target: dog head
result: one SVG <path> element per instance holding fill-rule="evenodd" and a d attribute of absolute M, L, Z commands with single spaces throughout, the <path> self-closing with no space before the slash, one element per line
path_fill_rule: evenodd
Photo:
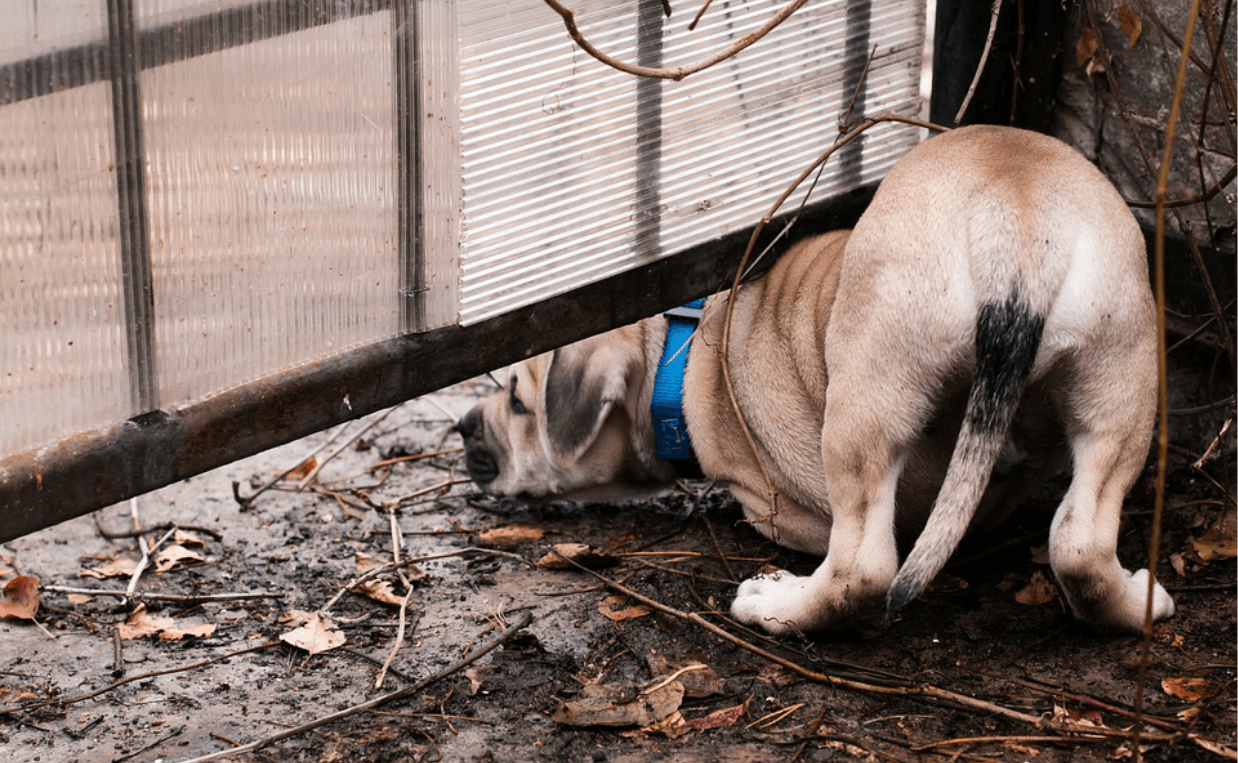
<path fill-rule="evenodd" d="M 639 337 L 644 333 L 631 326 L 521 362 L 512 371 L 507 387 L 473 408 L 456 425 L 464 441 L 466 466 L 473 481 L 487 493 L 531 499 L 568 498 L 605 500 L 645 493 L 674 479 L 668 464 L 657 459 L 648 412 L 642 413 L 642 398 L 648 403 L 645 354 Z"/>

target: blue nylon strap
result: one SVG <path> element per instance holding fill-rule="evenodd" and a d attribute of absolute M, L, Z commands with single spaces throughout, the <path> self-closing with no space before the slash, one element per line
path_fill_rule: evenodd
<path fill-rule="evenodd" d="M 682 408 L 683 377 L 690 348 L 690 339 L 698 324 L 705 299 L 698 299 L 666 314 L 668 325 L 664 348 L 655 379 L 651 408 L 656 439 L 660 457 L 670 460 L 691 459 L 693 455 Z"/>

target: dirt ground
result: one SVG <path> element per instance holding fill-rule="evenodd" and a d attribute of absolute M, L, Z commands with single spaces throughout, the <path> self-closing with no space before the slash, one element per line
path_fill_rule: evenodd
<path fill-rule="evenodd" d="M 1145 659 L 1138 637 L 1094 632 L 1068 617 L 1052 586 L 1044 551 L 1048 513 L 1026 512 L 997 535 L 972 541 L 929 591 L 891 625 L 865 624 L 810 639 L 769 640 L 733 625 L 724 615 L 737 581 L 767 563 L 806 572 L 816 560 L 780 549 L 745 526 L 731 497 L 700 482 L 642 504 L 524 506 L 483 497 L 463 480 L 457 453 L 390 461 L 458 446 L 449 424 L 489 388 L 479 380 L 403 405 L 385 418 L 356 423 L 315 455 L 326 464 L 309 487 L 295 492 L 305 473 L 292 474 L 242 508 L 234 496 L 233 482 L 245 498 L 303 460 L 333 434 L 320 434 L 141 498 L 87 517 L 0 546 L 0 583 L 24 574 L 40 580 L 38 621 L 0 617 L 0 758 L 19 762 L 189 761 L 284 733 L 287 737 L 231 759 L 253 761 L 778 761 L 1092 761 L 1133 759 L 1120 730 L 1129 729 L 1142 684 L 1146 761 L 1234 760 L 1236 605 L 1232 502 L 1212 480 L 1232 481 L 1233 451 L 1225 448 L 1199 472 L 1188 465 L 1198 455 L 1175 452 L 1158 575 L 1177 599 L 1178 615 L 1156 628 Z M 616 594 L 587 572 L 537 568 L 552 543 L 591 543 L 610 564 L 601 574 L 694 620 Z M 1132 492 L 1121 553 L 1128 567 L 1146 564 L 1153 501 L 1150 475 Z M 132 532 L 136 520 L 149 547 L 174 523 L 181 529 L 157 548 L 131 599 L 73 593 L 62 589 L 126 590 L 142 550 Z M 367 567 L 393 559 L 393 526 L 402 540 L 400 573 L 389 570 L 340 595 Z M 305 730 L 302 725 L 405 688 L 404 695 Z M 704 622 L 781 659 L 781 665 L 707 629 Z M 404 635 L 380 689 L 375 681 L 399 637 Z"/>

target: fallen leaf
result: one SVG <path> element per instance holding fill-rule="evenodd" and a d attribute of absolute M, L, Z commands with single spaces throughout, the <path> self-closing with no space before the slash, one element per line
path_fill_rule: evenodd
<path fill-rule="evenodd" d="M 1053 720 L 1063 723 L 1086 727 L 1105 727 L 1103 716 L 1097 710 L 1075 710 L 1054 704 Z"/>
<path fill-rule="evenodd" d="M 155 569 L 159 572 L 166 572 L 176 568 L 187 566 L 192 562 L 204 562 L 203 556 L 180 545 L 173 545 L 159 551 L 155 559 Z"/>
<path fill-rule="evenodd" d="M 540 540 L 545 536 L 545 530 L 535 528 L 515 526 L 488 529 L 477 533 L 477 539 L 479 543 L 492 546 L 507 547 Z"/>
<path fill-rule="evenodd" d="M 1171 566 L 1180 578 L 1186 576 L 1186 563 L 1182 554 L 1178 553 L 1174 553 L 1169 556 Z"/>
<path fill-rule="evenodd" d="M 637 733 L 645 736 L 654 735 L 663 736 L 669 739 L 676 739 L 693 731 L 686 723 L 680 711 L 675 711 L 666 717 L 652 724 L 642 727 Z M 632 736 L 636 735 L 629 732 L 623 736 Z"/>
<path fill-rule="evenodd" d="M 1235 512 L 1227 512 L 1201 536 L 1190 541 L 1190 546 L 1199 560 L 1203 562 L 1213 561 L 1219 559 L 1232 559 L 1238 556 L 1238 521 L 1235 521 Z"/>
<path fill-rule="evenodd" d="M 201 538 L 194 534 L 184 530 L 177 528 L 172 539 L 174 544 L 182 546 L 205 547 L 206 543 Z"/>
<path fill-rule="evenodd" d="M 391 582 L 383 580 L 371 580 L 365 581 L 356 588 L 370 599 L 389 605 L 399 606 L 403 604 L 404 597 L 396 593 Z"/>
<path fill-rule="evenodd" d="M 38 588 L 38 579 L 31 576 L 19 575 L 4 585 L 3 596 L 0 600 L 0 617 L 9 617 L 30 620 L 34 620 L 39 607 Z"/>
<path fill-rule="evenodd" d="M 1033 574 L 1028 584 L 1015 594 L 1015 598 L 1019 603 L 1030 606 L 1037 606 L 1055 600 L 1057 596 L 1057 591 L 1054 583 L 1045 576 L 1041 571 L 1037 570 Z"/>
<path fill-rule="evenodd" d="M 278 618 L 279 622 L 294 628 L 308 622 L 315 614 L 314 612 L 296 609 L 290 609 Z"/>
<path fill-rule="evenodd" d="M 1142 28 L 1142 22 L 1139 16 L 1124 2 L 1120 2 L 1118 9 L 1118 17 L 1120 28 L 1128 35 L 1128 48 L 1133 47 L 1141 36 Z"/>
<path fill-rule="evenodd" d="M 615 622 L 647 616 L 651 611 L 646 607 L 639 605 L 624 607 L 625 597 L 617 595 L 612 595 L 600 601 L 598 605 L 598 611 L 604 616 Z"/>
<path fill-rule="evenodd" d="M 1076 64 L 1081 67 L 1090 60 L 1097 52 L 1099 48 L 1098 42 L 1091 28 L 1085 26 L 1081 30 L 1076 43 Z"/>
<path fill-rule="evenodd" d="M 1183 700 L 1187 702 L 1197 702 L 1213 693 L 1207 679 L 1197 678 L 1164 678 L 1162 682 L 1162 689 L 1166 694 Z"/>
<path fill-rule="evenodd" d="M 725 693 L 725 683 L 711 667 L 696 661 L 681 664 L 672 661 L 656 652 L 651 652 L 646 660 L 651 675 L 669 676 L 674 675 L 684 687 L 686 698 L 700 698 Z"/>
<path fill-rule="evenodd" d="M 743 704 L 715 711 L 703 717 L 687 720 L 686 725 L 693 730 L 700 731 L 709 729 L 730 727 L 746 715 L 750 698 Z"/>
<path fill-rule="evenodd" d="M 615 557 L 588 544 L 571 543 L 553 544 L 552 551 L 543 556 L 536 564 L 540 569 L 555 570 L 576 569 L 569 561 L 570 560 L 589 569 L 600 569 L 617 565 L 620 561 Z"/>
<path fill-rule="evenodd" d="M 636 694 L 635 698 L 625 700 L 626 693 L 619 689 L 590 685 L 585 687 L 585 696 L 580 700 L 569 702 L 557 700 L 560 704 L 551 719 L 560 724 L 579 727 L 594 726 L 635 726 L 643 728 L 666 718 L 677 711 L 683 699 L 684 688 L 677 680 L 659 685 L 654 683 L 654 689 Z"/>
<path fill-rule="evenodd" d="M 145 637 L 157 637 L 162 640 L 179 640 L 186 637 L 208 637 L 214 633 L 216 627 L 213 623 L 183 626 L 173 618 L 158 616 L 148 613 L 145 604 L 140 604 L 125 622 L 117 626 L 119 637 L 123 640 Z"/>
<path fill-rule="evenodd" d="M 99 567 L 87 569 L 80 573 L 80 577 L 88 577 L 101 580 L 112 577 L 131 577 L 136 570 L 138 562 L 132 559 L 118 559 Z"/>
<path fill-rule="evenodd" d="M 299 481 L 303 480 L 311 474 L 318 465 L 318 460 L 316 456 L 311 456 L 299 464 L 286 474 L 286 479 L 294 481 Z"/>
<path fill-rule="evenodd" d="M 357 570 L 363 573 L 368 571 L 379 565 L 377 559 L 372 555 L 357 551 L 355 554 L 355 565 Z"/>
<path fill-rule="evenodd" d="M 306 622 L 299 627 L 280 636 L 280 640 L 308 652 L 312 655 L 317 654 L 334 649 L 346 643 L 346 638 L 334 622 L 318 613 L 312 613 Z"/>

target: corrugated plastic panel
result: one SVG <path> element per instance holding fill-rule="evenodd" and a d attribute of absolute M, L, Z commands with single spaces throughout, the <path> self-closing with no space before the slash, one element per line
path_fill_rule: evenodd
<path fill-rule="evenodd" d="M 156 365 L 162 403 L 176 405 L 312 360 L 397 335 L 400 311 L 396 246 L 392 23 L 389 11 L 354 18 L 172 63 L 143 72 L 141 82 L 147 154 L 156 320 Z M 168 11 L 153 1 L 143 11 L 160 17 Z"/>
<path fill-rule="evenodd" d="M 923 20 L 921 2 L 809 3 L 763 40 L 728 61 L 679 82 L 645 82 L 603 66 L 579 50 L 564 33 L 560 19 L 538 2 L 514 0 L 465 5 L 461 18 L 460 124 L 463 197 L 460 322 L 472 323 L 754 224 L 797 174 L 836 137 L 838 119 L 847 109 L 870 50 L 875 52 L 856 114 L 916 113 Z M 660 40 L 663 65 L 685 64 L 726 46 L 756 28 L 783 6 L 783 0 L 714 2 L 696 31 L 686 31 L 687 14 L 665 22 L 641 13 L 640 4 L 584 0 L 571 4 L 583 33 L 602 51 L 634 63 Z M 917 140 L 917 129 L 897 124 L 872 133 L 831 162 L 816 191 L 818 199 L 876 180 Z"/>
<path fill-rule="evenodd" d="M 38 446 L 50 440 L 132 415 L 126 369 L 124 311 L 121 290 L 109 87 L 103 82 L 9 105 L 0 110 L 0 454 Z M 105 22 L 101 1 L 66 2 L 38 11 L 25 4 L 9 10 L 0 32 L 0 62 L 51 53 L 59 46 L 102 36 Z M 52 78 L 66 73 L 47 69 L 44 74 Z M 103 67 L 98 58 L 86 63 Z"/>

